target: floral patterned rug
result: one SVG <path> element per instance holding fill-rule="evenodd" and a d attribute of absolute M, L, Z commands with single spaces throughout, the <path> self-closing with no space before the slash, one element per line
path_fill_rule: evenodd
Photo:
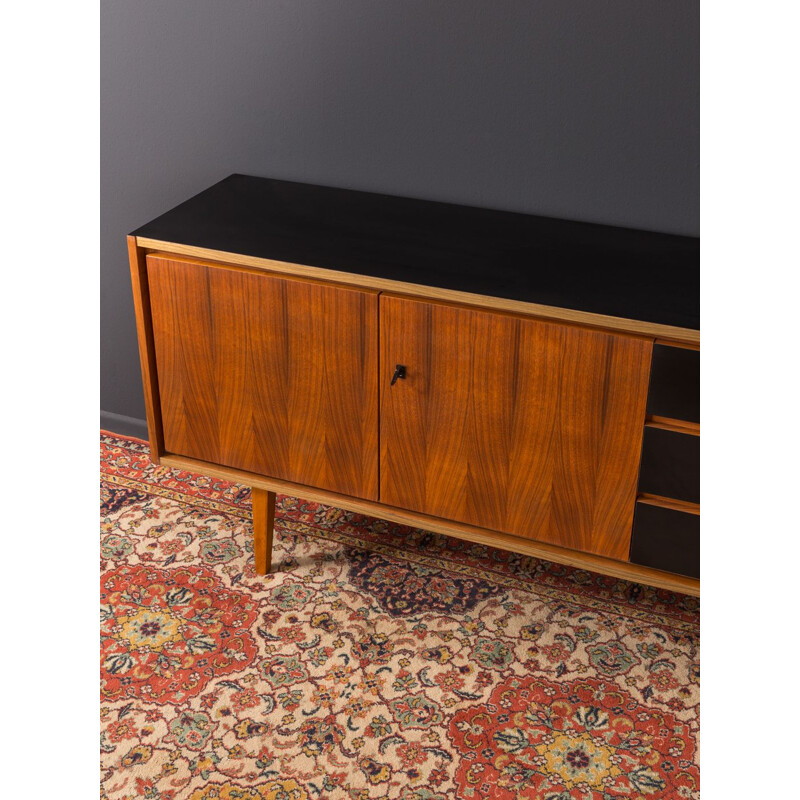
<path fill-rule="evenodd" d="M 195 474 L 151 465 L 146 442 L 101 433 L 101 797 L 110 800 L 152 798 L 162 800 L 276 800 L 400 798 L 404 800 L 490 799 L 590 800 L 699 797 L 698 736 L 699 713 L 698 600 L 452 539 L 289 497 L 278 498 L 273 573 L 262 578 L 253 570 L 249 488 Z"/>

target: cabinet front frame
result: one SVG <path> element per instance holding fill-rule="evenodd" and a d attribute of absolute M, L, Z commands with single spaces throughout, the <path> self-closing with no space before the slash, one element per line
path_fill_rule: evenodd
<path fill-rule="evenodd" d="M 441 303 L 484 309 L 499 313 L 603 331 L 638 336 L 662 344 L 699 350 L 699 331 L 628 320 L 457 292 L 375 279 L 364 276 L 240 255 L 128 235 L 127 240 L 144 393 L 151 461 L 155 464 L 198 472 L 262 490 L 295 496 L 481 544 L 577 568 L 591 570 L 611 577 L 700 597 L 700 580 L 678 574 L 619 560 L 451 521 L 341 494 L 170 453 L 164 447 L 159 390 L 145 256 L 156 252 L 179 258 L 188 256 L 213 266 L 274 274 L 278 277 L 290 275 L 327 284 L 376 289 L 403 297 L 435 300 Z M 380 380 L 384 377 L 385 365 L 379 364 Z"/>

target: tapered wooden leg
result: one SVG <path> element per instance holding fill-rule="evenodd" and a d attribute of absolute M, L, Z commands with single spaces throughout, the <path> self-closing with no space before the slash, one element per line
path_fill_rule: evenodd
<path fill-rule="evenodd" d="M 275 507 L 276 497 L 275 493 L 253 487 L 251 491 L 253 521 L 255 566 L 257 574 L 264 575 L 270 572 L 273 538 Z"/>

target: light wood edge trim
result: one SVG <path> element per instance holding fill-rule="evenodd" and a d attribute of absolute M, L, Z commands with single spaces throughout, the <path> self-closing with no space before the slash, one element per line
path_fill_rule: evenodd
<path fill-rule="evenodd" d="M 700 515 L 700 505 L 697 503 L 669 498 L 649 493 L 640 493 L 637 497 L 637 502 L 643 503 L 696 515 Z"/>
<path fill-rule="evenodd" d="M 273 492 L 298 497 L 313 502 L 318 502 L 360 513 L 489 546 L 566 565 L 693 596 L 700 596 L 699 580 L 664 571 L 576 551 L 438 518 L 389 506 L 376 502 L 363 500 L 280 480 L 266 478 L 256 474 L 172 454 L 164 454 L 161 459 L 161 465 L 187 470 Z"/>
<path fill-rule="evenodd" d="M 689 435 L 700 436 L 700 424 L 686 421 L 652 415 L 648 415 L 645 422 L 646 426 L 675 432 Z"/>
<path fill-rule="evenodd" d="M 477 313 L 486 312 L 494 315 L 518 319 L 522 317 L 528 320 L 546 324 L 557 324 L 562 327 L 586 330 L 589 326 L 595 332 L 608 335 L 621 336 L 647 342 L 651 345 L 651 353 L 652 353 L 653 336 L 634 333 L 627 331 L 611 330 L 607 327 L 596 325 L 587 326 L 586 324 L 565 320 L 555 320 L 541 315 L 521 314 L 517 311 L 511 311 L 506 309 L 492 308 L 489 313 L 485 307 L 471 304 L 465 308 L 475 309 Z M 464 310 L 466 304 L 449 299 L 438 299 L 433 300 L 412 294 L 393 291 L 381 291 L 380 297 L 427 304 L 434 303 L 438 306 Z M 648 366 L 648 377 L 650 369 Z"/>
<path fill-rule="evenodd" d="M 664 343 L 683 343 L 699 346 L 700 334 L 698 330 L 689 329 L 562 308 L 392 280 L 226 252 L 141 237 L 136 237 L 139 247 L 236 265 L 347 284 L 421 297 L 507 311 L 541 318 L 558 320 L 615 331 L 625 332 L 662 339 Z"/>
<path fill-rule="evenodd" d="M 164 451 L 163 432 L 160 413 L 160 402 L 156 366 L 155 348 L 153 336 L 145 252 L 137 244 L 136 238 L 128 235 L 127 240 L 139 350 L 151 460 L 156 464 L 160 464 L 160 458 Z"/>
<path fill-rule="evenodd" d="M 656 337 L 655 344 L 658 345 L 672 346 L 684 349 L 688 349 L 698 351 L 700 350 L 699 337 L 696 342 L 668 340 Z"/>

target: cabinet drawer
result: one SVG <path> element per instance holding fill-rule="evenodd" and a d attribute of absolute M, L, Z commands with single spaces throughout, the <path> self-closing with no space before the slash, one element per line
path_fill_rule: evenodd
<path fill-rule="evenodd" d="M 700 423 L 700 351 L 670 346 L 655 345 L 653 349 L 651 376 L 647 407 L 648 415 L 657 416 L 691 422 Z"/>
<path fill-rule="evenodd" d="M 699 578 L 700 566 L 700 515 L 637 502 L 636 506 L 630 557 L 630 562 L 692 577 Z"/>
<path fill-rule="evenodd" d="M 700 503 L 700 437 L 646 426 L 645 430 L 639 480 L 639 492 L 696 503 Z"/>

